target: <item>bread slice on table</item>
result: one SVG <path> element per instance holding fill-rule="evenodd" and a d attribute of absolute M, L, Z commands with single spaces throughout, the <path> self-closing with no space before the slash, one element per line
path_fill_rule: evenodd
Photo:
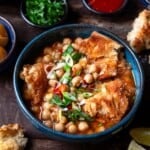
<path fill-rule="evenodd" d="M 139 13 L 138 17 L 134 20 L 133 25 L 133 29 L 128 33 L 127 38 L 127 42 L 128 40 L 131 47 L 132 47 L 134 51 L 138 53 L 142 51 L 143 50 L 148 49 L 146 50 L 150 49 L 150 10 L 148 10 L 144 9 L 143 11 Z"/>
<path fill-rule="evenodd" d="M 27 138 L 24 137 L 23 129 L 17 124 L 9 124 L 7 125 L 2 125 L 0 128 L 0 150 L 23 150 L 25 147 L 27 142 Z"/>

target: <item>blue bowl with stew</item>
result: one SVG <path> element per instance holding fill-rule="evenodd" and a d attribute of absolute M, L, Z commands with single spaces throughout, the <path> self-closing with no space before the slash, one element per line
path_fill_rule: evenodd
<path fill-rule="evenodd" d="M 121 39 L 112 33 L 103 28 L 91 25 L 81 24 L 70 24 L 51 29 L 39 35 L 29 42 L 24 48 L 18 58 L 14 69 L 13 80 L 14 91 L 20 108 L 31 124 L 32 124 L 40 131 L 51 138 L 58 140 L 72 142 L 99 142 L 117 133 L 126 127 L 130 123 L 137 111 L 141 101 L 143 90 L 143 70 L 137 57 L 129 46 Z"/>

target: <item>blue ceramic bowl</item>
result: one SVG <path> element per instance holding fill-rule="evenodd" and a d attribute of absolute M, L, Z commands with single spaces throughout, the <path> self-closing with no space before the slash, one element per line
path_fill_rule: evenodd
<path fill-rule="evenodd" d="M 7 31 L 9 40 L 7 46 L 5 47 L 7 51 L 8 54 L 6 58 L 1 62 L 0 63 L 0 72 L 6 69 L 11 65 L 13 60 L 15 56 L 15 52 L 16 54 L 14 47 L 15 49 L 16 40 L 16 36 L 15 31 L 13 27 L 9 21 L 8 21 L 4 18 L 0 16 L 0 24 L 3 24 L 5 28 Z"/>
<path fill-rule="evenodd" d="M 34 27 L 43 28 L 44 29 L 51 28 L 60 24 L 64 23 L 67 17 L 68 13 L 68 4 L 66 0 L 60 0 L 63 2 L 64 6 L 63 7 L 64 11 L 64 15 L 56 22 L 50 25 L 40 25 L 35 23 L 31 21 L 27 15 L 26 8 L 26 0 L 22 0 L 21 3 L 20 8 L 20 12 L 21 16 L 25 22 Z"/>
<path fill-rule="evenodd" d="M 20 107 L 24 114 L 33 125 L 39 130 L 43 133 L 54 139 L 72 142 L 89 142 L 101 141 L 116 133 L 125 128 L 128 124 L 133 118 L 140 104 L 142 96 L 143 90 L 143 73 L 142 68 L 136 56 L 130 47 L 118 37 L 117 36 L 102 28 L 90 25 L 80 24 L 72 24 L 54 28 L 43 33 L 34 38 L 31 42 L 28 43 L 22 51 L 16 63 L 13 76 L 13 83 L 14 89 L 17 99 L 17 101 Z M 131 109 L 128 113 L 119 123 L 108 129 L 103 132 L 95 134 L 89 135 L 76 135 L 68 134 L 56 131 L 53 130 L 47 127 L 34 117 L 27 106 L 25 101 L 21 90 L 22 88 L 22 82 L 20 78 L 19 77 L 20 71 L 21 71 L 24 64 L 31 63 L 33 59 L 40 51 L 44 47 L 48 44 L 55 42 L 55 41 L 63 39 L 65 37 L 69 37 L 73 38 L 77 37 L 81 37 L 85 38 L 89 36 L 93 31 L 96 31 L 102 34 L 111 38 L 124 46 L 125 50 L 125 56 L 127 60 L 130 64 L 131 65 L 135 81 L 136 87 L 136 95 L 134 101 L 134 103 Z"/>
<path fill-rule="evenodd" d="M 116 10 L 109 12 L 99 11 L 93 8 L 92 7 L 89 3 L 88 0 L 82 0 L 83 3 L 86 8 L 90 11 L 94 13 L 99 15 L 108 16 L 113 15 L 119 13 L 124 9 L 127 4 L 128 0 L 124 0 L 124 1 L 121 6 L 116 9 Z M 100 2 L 101 2 L 101 0 L 97 0 Z M 109 6 L 109 2 L 107 2 L 108 4 Z"/>

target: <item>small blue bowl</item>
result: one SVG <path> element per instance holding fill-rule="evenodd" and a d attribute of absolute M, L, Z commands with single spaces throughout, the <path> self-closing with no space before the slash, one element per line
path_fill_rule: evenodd
<path fill-rule="evenodd" d="M 13 78 L 13 82 L 14 90 L 16 95 L 17 101 L 20 107 L 24 114 L 33 125 L 40 131 L 51 138 L 63 141 L 72 142 L 98 142 L 110 137 L 126 127 L 130 122 L 133 118 L 140 104 L 142 96 L 143 90 L 143 79 L 143 73 L 142 68 L 136 56 L 132 50 L 125 42 L 115 35 L 104 29 L 96 26 L 91 25 L 79 24 L 73 24 L 69 25 L 66 25 L 59 27 L 54 28 L 43 33 L 34 38 L 31 42 L 28 43 L 22 51 L 16 63 L 14 70 Z M 76 135 L 68 134 L 56 131 L 53 130 L 47 127 L 33 115 L 27 106 L 25 101 L 23 97 L 22 88 L 22 81 L 19 77 L 19 75 L 22 69 L 23 65 L 28 63 L 32 63 L 33 58 L 39 54 L 40 54 L 41 49 L 46 46 L 46 45 L 62 39 L 65 37 L 75 38 L 76 37 L 81 37 L 85 38 L 89 36 L 94 31 L 96 31 L 116 41 L 125 47 L 125 56 L 128 62 L 130 63 L 134 77 L 136 86 L 136 93 L 133 106 L 132 107 L 128 113 L 119 123 L 108 129 L 103 132 L 98 133 L 89 135 Z"/>
<path fill-rule="evenodd" d="M 109 12 L 100 11 L 99 9 L 99 11 L 93 8 L 92 7 L 88 2 L 88 0 L 82 0 L 82 2 L 87 9 L 92 12 L 96 14 L 104 16 L 108 16 L 120 13 L 125 7 L 127 5 L 128 1 L 129 0 L 124 0 L 124 1 L 121 6 L 116 9 L 116 10 Z M 107 2 L 108 4 L 109 6 L 109 2 Z M 98 1 L 101 2 L 101 0 Z"/>
<path fill-rule="evenodd" d="M 63 2 L 64 6 L 63 7 L 64 11 L 64 15 L 60 18 L 61 19 L 56 22 L 56 23 L 49 25 L 40 25 L 35 23 L 31 21 L 27 15 L 26 8 L 26 0 L 22 0 L 21 3 L 20 8 L 20 12 L 21 16 L 25 22 L 34 27 L 36 27 L 46 29 L 51 28 L 55 26 L 59 25 L 65 22 L 66 19 L 68 14 L 68 4 L 66 0 L 60 0 Z"/>
<path fill-rule="evenodd" d="M 16 40 L 16 36 L 15 31 L 13 27 L 9 21 L 8 21 L 4 18 L 0 16 L 0 24 L 3 24 L 8 34 L 8 38 L 9 40 L 7 46 L 5 47 L 7 51 L 7 53 L 8 53 L 6 58 L 1 62 L 0 63 L 0 72 L 5 70 L 6 69 L 11 65 L 13 60 L 16 53 L 14 47 L 15 49 Z"/>

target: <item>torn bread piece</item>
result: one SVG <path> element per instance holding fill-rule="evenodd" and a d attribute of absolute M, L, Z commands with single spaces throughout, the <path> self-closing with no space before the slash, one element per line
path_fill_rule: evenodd
<path fill-rule="evenodd" d="M 0 150 L 23 150 L 25 147 L 27 142 L 27 138 L 24 137 L 23 129 L 17 124 L 9 124 L 7 125 L 2 125 L 0 128 Z"/>
<path fill-rule="evenodd" d="M 127 40 L 128 40 L 130 45 L 134 50 L 134 51 L 138 53 L 142 51 L 143 50 L 148 49 L 146 50 L 150 49 L 150 10 L 146 10 L 146 9 L 141 12 L 140 12 L 138 16 L 133 23 L 133 29 L 129 32 L 127 36 Z"/>
<path fill-rule="evenodd" d="M 93 32 L 92 32 L 91 36 L 82 40 L 82 42 L 78 43 L 79 45 L 79 50 L 80 52 L 85 54 L 90 59 L 88 60 L 92 62 L 90 63 L 95 63 L 97 67 L 100 71 L 100 79 L 105 79 L 116 76 L 117 75 L 117 71 L 118 55 L 120 49 L 124 47 L 123 46 L 114 40 L 95 31 Z"/>
<path fill-rule="evenodd" d="M 120 49 L 123 46 L 121 45 L 114 40 L 95 31 L 94 31 L 89 38 L 83 39 L 82 42 L 78 43 L 79 45 L 79 49 L 82 53 L 87 54 L 87 58 L 88 57 L 91 59 L 96 59 L 104 57 L 108 57 L 113 55 L 113 57 L 116 53 L 116 50 Z"/>

